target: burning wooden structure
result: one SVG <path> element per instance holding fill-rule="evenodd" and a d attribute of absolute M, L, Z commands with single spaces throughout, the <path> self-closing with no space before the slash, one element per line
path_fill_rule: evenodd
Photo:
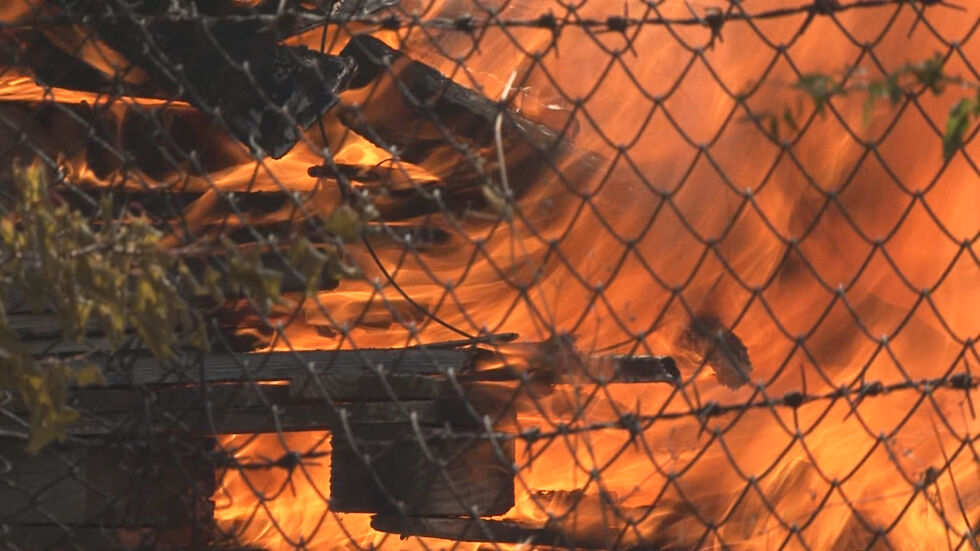
<path fill-rule="evenodd" d="M 963 206 L 976 199 L 975 134 L 980 82 L 969 60 L 980 53 L 965 24 L 980 17 L 971 5 L 965 18 L 943 2 L 763 2 L 755 12 L 736 2 L 627 2 L 624 10 L 591 0 L 575 7 L 531 1 L 373 0 L 18 0 L 0 11 L 0 175 L 16 160 L 37 159 L 53 182 L 41 193 L 90 232 L 144 223 L 171 262 L 164 271 L 203 329 L 165 351 L 132 326 L 85 323 L 68 339 L 60 308 L 96 309 L 84 296 L 32 305 L 0 278 L 0 545 L 18 549 L 328 549 L 497 544 L 596 549 L 828 548 L 976 547 L 980 510 L 973 397 L 977 386 L 977 218 Z M 57 379 L 50 393 L 6 389 L 13 359 L 49 362 L 40 373 L 93 369 L 99 385 Z M 36 455 L 23 450 L 47 400 L 65 399 L 79 417 Z M 0 260 L 8 261 L 24 210 L 8 209 L 15 192 L 0 186 Z M 854 70 L 839 76 L 825 64 L 855 49 Z M 930 39 L 944 34 L 948 55 L 928 58 Z M 895 150 L 895 136 L 916 142 L 916 154 Z M 941 93 L 954 87 L 970 92 L 947 106 Z M 150 305 L 136 278 L 125 290 Z M 66 254 L 67 261 L 103 250 L 88 247 Z M 860 34 L 885 20 L 875 37 Z"/>
<path fill-rule="evenodd" d="M 311 458 L 297 451 L 253 465 L 238 463 L 215 446 L 214 436 L 232 433 L 285 433 L 316 430 L 331 431 L 330 503 L 332 511 L 379 514 L 378 529 L 401 533 L 419 531 L 392 519 L 462 519 L 501 515 L 514 507 L 514 444 L 505 433 L 481 432 L 488 427 L 506 426 L 521 408 L 521 384 L 527 384 L 546 394 L 550 385 L 596 373 L 607 383 L 679 383 L 679 372 L 670 357 L 610 357 L 593 360 L 606 366 L 597 370 L 533 373 L 504 368 L 477 370 L 478 359 L 494 352 L 463 341 L 412 348 L 291 352 L 189 354 L 172 362 L 161 362 L 143 349 L 103 358 L 104 387 L 74 389 L 71 402 L 83 416 L 69 428 L 69 441 L 45 450 L 39 458 L 25 453 L 20 440 L 5 441 L 4 456 L 8 462 L 1 515 L 16 528 L 13 545 L 67 548 L 77 545 L 117 549 L 227 547 L 221 543 L 211 516 L 216 471 L 225 468 L 295 470 Z M 29 312 L 12 314 L 9 321 L 28 338 L 41 338 L 53 325 L 50 317 Z M 3 429 L 11 435 L 21 428 L 15 420 L 30 414 L 15 406 Z M 457 539 L 498 541 L 496 530 L 485 535 L 462 531 Z M 482 344 L 513 339 L 514 335 L 489 336 Z"/>

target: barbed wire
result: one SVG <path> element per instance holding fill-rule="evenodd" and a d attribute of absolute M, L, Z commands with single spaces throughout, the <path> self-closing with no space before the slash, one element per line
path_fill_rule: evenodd
<path fill-rule="evenodd" d="M 550 11 L 535 17 L 512 18 L 504 17 L 488 8 L 482 8 L 489 14 L 485 18 L 466 15 L 453 18 L 412 15 L 336 15 L 320 14 L 288 6 L 274 14 L 261 13 L 241 14 L 231 13 L 216 15 L 196 12 L 193 5 L 157 14 L 145 14 L 133 11 L 125 14 L 84 14 L 83 20 L 88 23 L 114 23 L 131 21 L 143 24 L 154 22 L 192 22 L 206 26 L 222 23 L 242 24 L 257 23 L 273 28 L 287 29 L 296 26 L 306 31 L 326 26 L 367 25 L 389 30 L 424 28 L 472 33 L 490 28 L 511 27 L 526 27 L 556 30 L 562 27 L 580 27 L 595 30 L 621 33 L 638 26 L 702 26 L 719 33 L 722 25 L 729 22 L 759 21 L 808 15 L 828 16 L 855 10 L 908 6 L 919 14 L 929 8 L 964 9 L 955 3 L 935 0 L 858 0 L 847 4 L 833 0 L 816 0 L 810 4 L 753 12 L 746 11 L 739 1 L 732 1 L 726 10 L 715 8 L 706 10 L 704 14 L 693 13 L 684 17 L 611 15 L 603 18 L 577 16 L 575 8 L 568 5 L 569 11 L 561 19 Z M 79 16 L 67 14 L 52 16 L 34 16 L 23 22 L 0 22 L 0 29 L 29 29 L 41 26 L 56 26 L 78 24 Z M 645 4 L 649 11 L 657 11 L 664 2 L 647 0 Z"/>

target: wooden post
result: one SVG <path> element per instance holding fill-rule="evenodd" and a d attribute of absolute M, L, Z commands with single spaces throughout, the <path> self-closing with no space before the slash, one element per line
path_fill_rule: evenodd
<path fill-rule="evenodd" d="M 165 439 L 144 440 L 74 439 L 64 444 L 51 444 L 34 456 L 25 452 L 23 439 L 2 438 L 0 442 L 0 456 L 7 471 L 0 478 L 0 522 L 9 528 L 3 537 L 10 548 L 41 549 L 67 549 L 74 545 L 104 543 L 99 549 L 126 549 L 182 546 L 189 549 L 207 546 L 211 536 L 213 503 L 209 500 L 215 488 L 214 468 L 210 456 L 214 441 L 205 437 L 172 441 Z"/>
<path fill-rule="evenodd" d="M 514 447 L 512 441 L 497 441 L 425 429 L 415 432 L 409 424 L 388 427 L 356 427 L 349 431 L 335 431 L 332 436 L 331 481 L 331 509 L 338 512 L 383 512 L 413 515 L 501 515 L 514 505 Z"/>

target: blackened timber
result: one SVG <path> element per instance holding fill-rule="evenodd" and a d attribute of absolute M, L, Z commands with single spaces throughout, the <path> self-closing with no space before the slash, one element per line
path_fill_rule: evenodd
<path fill-rule="evenodd" d="M 406 425 L 398 427 L 379 427 L 361 426 L 349 431 L 334 431 L 331 438 L 331 510 L 339 512 L 403 512 L 410 515 L 466 515 L 475 511 L 480 515 L 501 515 L 514 505 L 514 441 L 493 442 L 486 439 L 435 432 Z"/>
<path fill-rule="evenodd" d="M 336 179 L 344 178 L 378 188 L 390 190 L 404 190 L 439 183 L 431 175 L 419 173 L 417 168 L 405 162 L 369 166 L 341 163 L 332 163 L 333 167 L 327 164 L 310 167 L 307 172 L 311 177 Z"/>
<path fill-rule="evenodd" d="M 237 382 L 153 387 L 90 387 L 73 389 L 68 402 L 79 414 L 78 420 L 67 429 L 68 435 L 81 436 L 106 435 L 268 433 L 321 430 L 343 430 L 344 426 L 405 424 L 415 422 L 422 426 L 473 429 L 479 424 L 469 415 L 460 415 L 459 397 L 446 379 L 435 376 L 413 375 L 387 375 L 383 383 L 371 374 L 349 374 L 319 376 L 318 392 L 298 392 L 294 383 L 241 383 Z M 16 400 L 7 406 L 9 415 L 0 417 L 0 431 L 23 432 L 29 413 L 20 401 Z"/>
<path fill-rule="evenodd" d="M 153 526 L 125 527 L 108 526 L 99 524 L 69 525 L 62 523 L 17 525 L 8 530 L 0 531 L 0 549 L 20 551 L 32 550 L 61 551 L 97 550 L 102 551 L 188 551 L 192 549 L 196 551 L 266 551 L 261 549 L 230 546 L 206 543 L 215 529 L 203 520 L 200 526 L 189 526 L 170 529 L 162 529 Z"/>
<path fill-rule="evenodd" d="M 356 350 L 331 350 L 280 352 L 266 352 L 258 354 L 236 354 L 187 352 L 168 362 L 162 362 L 146 353 L 117 353 L 108 357 L 92 358 L 101 366 L 108 385 L 140 385 L 234 381 L 290 380 L 308 377 L 310 373 L 324 374 L 345 373 L 370 373 L 375 372 L 443 375 L 451 368 L 457 373 L 465 373 L 473 368 L 473 351 L 452 349 L 360 349 Z"/>
<path fill-rule="evenodd" d="M 633 383 L 664 382 L 679 385 L 681 381 L 680 373 L 673 358 L 669 356 L 632 355 L 618 355 L 610 358 L 613 364 L 612 376 L 606 380 L 611 383 Z"/>
<path fill-rule="evenodd" d="M 111 88 L 111 82 L 105 79 L 98 70 L 55 46 L 41 33 L 36 31 L 18 32 L 9 31 L 0 34 L 0 55 L 8 63 L 29 68 L 37 81 L 46 86 L 93 92 L 108 92 Z"/>
<path fill-rule="evenodd" d="M 123 17 L 102 18 L 94 16 L 94 26 L 103 41 L 153 77 L 155 84 L 171 97 L 180 97 L 211 116 L 219 126 L 226 126 L 231 134 L 255 153 L 280 158 L 300 139 L 303 131 L 312 125 L 338 101 L 337 93 L 344 89 L 353 73 L 353 63 L 347 58 L 322 54 L 300 46 L 285 46 L 278 44 L 279 36 L 274 26 L 242 26 L 231 23 L 217 23 L 189 18 L 185 20 L 169 20 L 152 16 L 165 15 L 170 3 L 146 0 L 135 7 L 120 0 L 107 0 L 107 4 Z M 65 15 L 88 16 L 84 7 L 76 13 L 69 10 Z"/>
<path fill-rule="evenodd" d="M 351 426 L 375 424 L 404 424 L 415 418 L 421 426 L 437 426 L 442 421 L 435 403 L 430 401 L 400 401 L 396 402 L 372 402 L 341 404 L 321 403 L 270 405 L 243 407 L 237 405 L 221 408 L 202 404 L 195 408 L 167 410 L 155 409 L 153 418 L 140 410 L 118 411 L 82 417 L 67 429 L 68 434 L 79 436 L 143 434 L 147 433 L 206 434 L 242 433 L 247 434 L 331 430 L 342 430 L 345 423 Z"/>
<path fill-rule="evenodd" d="M 136 440 L 131 438 L 124 443 L 107 440 L 89 439 L 50 444 L 36 454 L 25 452 L 23 440 L 4 438 L 0 440 L 0 453 L 6 466 L 4 476 L 0 478 L 0 521 L 9 528 L 1 532 L 17 534 L 25 527 L 98 526 L 109 528 L 108 534 L 131 530 L 147 529 L 159 535 L 169 532 L 180 538 L 173 543 L 185 548 L 196 548 L 206 543 L 213 529 L 213 504 L 209 499 L 215 489 L 214 466 L 210 458 L 215 441 L 209 438 Z"/>
<path fill-rule="evenodd" d="M 457 83 L 434 68 L 411 58 L 371 36 L 360 35 L 352 38 L 340 55 L 355 59 L 357 69 L 351 88 L 365 88 L 363 103 L 347 105 L 337 112 L 344 124 L 376 145 L 396 155 L 398 159 L 421 166 L 443 182 L 438 200 L 423 189 L 399 190 L 390 194 L 389 200 L 397 203 L 405 216 L 416 216 L 443 209 L 439 202 L 452 209 L 478 208 L 486 204 L 484 185 L 500 181 L 501 166 L 497 148 L 498 137 L 513 197 L 518 199 L 536 182 L 549 178 L 564 180 L 567 186 L 577 188 L 598 169 L 600 158 L 595 154 L 577 150 L 561 132 L 521 116 L 500 103 Z"/>
<path fill-rule="evenodd" d="M 736 334 L 717 318 L 712 315 L 702 315 L 693 318 L 680 339 L 679 345 L 701 357 L 703 362 L 712 367 L 719 382 L 732 389 L 736 389 L 751 381 L 752 366 L 747 347 Z"/>
<path fill-rule="evenodd" d="M 365 400 L 359 397 L 352 399 L 331 396 L 330 400 L 302 400 L 295 395 L 288 384 L 220 383 L 208 385 L 167 387 L 142 391 L 126 389 L 78 389 L 72 402 L 84 415 L 103 424 L 87 430 L 76 426 L 68 429 L 77 433 L 95 434 L 106 431 L 123 432 L 142 423 L 157 429 L 203 434 L 218 433 L 265 433 L 313 430 L 340 429 L 344 421 L 352 425 L 390 423 L 408 423 L 413 414 L 423 426 L 441 424 L 434 399 L 411 399 L 399 396 L 384 400 Z"/>
<path fill-rule="evenodd" d="M 643 383 L 667 383 L 677 385 L 681 384 L 681 376 L 674 359 L 669 356 L 629 355 L 590 356 L 573 352 L 572 354 L 554 352 L 535 359 L 534 363 L 526 366 L 520 365 L 513 366 L 508 364 L 506 356 L 501 356 L 505 365 L 490 369 L 474 371 L 470 377 L 475 380 L 490 381 L 508 381 L 525 376 L 532 382 L 541 382 L 549 384 L 572 383 L 586 384 Z M 495 351 L 483 349 L 480 354 L 484 356 L 496 355 Z"/>
<path fill-rule="evenodd" d="M 557 152 L 569 145 L 558 132 L 507 110 L 498 103 L 477 92 L 456 83 L 433 67 L 412 59 L 370 35 L 358 35 L 351 39 L 341 55 L 355 59 L 356 73 L 350 87 L 359 88 L 374 83 L 380 87 L 367 102 L 340 114 L 344 122 L 379 145 L 397 148 L 400 159 L 417 165 L 430 158 L 434 150 L 454 146 L 448 141 L 459 140 L 461 145 L 488 147 L 494 145 L 496 118 L 501 114 L 507 123 L 502 130 L 502 138 L 510 142 L 520 141 L 543 152 Z M 386 113 L 379 112 L 382 105 L 391 109 Z M 394 82 L 382 82 L 387 78 Z"/>
<path fill-rule="evenodd" d="M 371 521 L 371 527 L 376 530 L 403 536 L 430 537 L 456 541 L 483 542 L 498 544 L 522 544 L 530 546 L 545 546 L 570 549 L 609 549 L 609 540 L 600 538 L 578 537 L 554 528 L 546 527 L 539 528 L 527 527 L 510 520 L 495 520 L 479 518 L 422 518 L 391 514 L 381 514 L 373 517 Z"/>
<path fill-rule="evenodd" d="M 36 356 L 55 356 L 107 351 L 117 347 L 96 323 L 89 323 L 83 337 L 78 340 L 66 338 L 63 325 L 55 312 L 48 310 L 37 312 L 33 311 L 30 304 L 14 303 L 15 312 L 7 315 L 8 328 L 16 330 L 28 352 Z M 235 321 L 231 312 L 211 304 L 208 297 L 205 301 L 192 301 L 192 306 L 206 311 L 206 317 L 217 322 L 208 328 L 208 340 L 212 349 L 233 352 L 248 352 L 267 345 L 266 333 L 273 334 L 274 328 L 253 319 Z M 135 332 L 129 332 L 128 336 L 136 337 Z"/>
<path fill-rule="evenodd" d="M 309 373 L 302 377 L 292 379 L 288 387 L 290 399 L 298 401 L 321 400 L 362 401 L 413 400 L 433 400 L 449 396 L 452 390 L 451 383 L 446 379 L 421 374 L 401 373 L 372 374 L 360 373 Z"/>

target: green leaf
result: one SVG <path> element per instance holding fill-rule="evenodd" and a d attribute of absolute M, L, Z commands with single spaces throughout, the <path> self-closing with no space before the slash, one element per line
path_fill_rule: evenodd
<path fill-rule="evenodd" d="M 14 244 L 15 234 L 15 225 L 12 219 L 8 218 L 3 218 L 0 222 L 0 240 L 9 246 Z"/>
<path fill-rule="evenodd" d="M 87 364 L 75 370 L 75 384 L 79 386 L 86 386 L 101 385 L 105 383 L 105 381 L 101 372 L 97 365 L 93 364 Z"/>
<path fill-rule="evenodd" d="M 328 259 L 326 255 L 317 250 L 309 240 L 305 236 L 301 236 L 295 242 L 289 252 L 289 263 L 304 277 L 306 295 L 311 297 L 319 288 L 319 282 L 324 268 Z"/>
<path fill-rule="evenodd" d="M 63 442 L 66 437 L 65 429 L 77 421 L 78 413 L 74 410 L 69 409 L 52 413 L 44 418 L 31 423 L 31 431 L 28 439 L 27 448 L 28 453 L 34 454 L 38 452 L 45 446 L 53 441 Z"/>
<path fill-rule="evenodd" d="M 813 74 L 803 75 L 795 86 L 806 93 L 813 99 L 817 113 L 822 114 L 825 106 L 828 100 L 835 95 L 843 94 L 844 90 L 843 87 L 829 75 L 815 73 Z"/>
<path fill-rule="evenodd" d="M 943 154 L 944 160 L 948 162 L 956 152 L 963 144 L 963 139 L 974 117 L 978 108 L 978 101 L 969 99 L 962 99 L 953 107 L 947 120 L 945 133 L 943 136 Z"/>
<path fill-rule="evenodd" d="M 324 229 L 328 232 L 339 237 L 346 242 L 352 242 L 356 241 L 360 238 L 363 227 L 359 213 L 352 207 L 346 204 L 342 204 L 331 212 L 327 217 L 324 224 Z"/>
<path fill-rule="evenodd" d="M 788 106 L 784 110 L 783 115 L 783 119 L 787 124 L 792 131 L 797 132 L 799 128 L 794 115 Z"/>
<path fill-rule="evenodd" d="M 943 91 L 946 80 L 944 72 L 944 58 L 939 54 L 935 54 L 932 58 L 908 65 L 909 70 L 920 84 L 924 85 L 930 89 L 933 93 L 938 95 Z"/>
<path fill-rule="evenodd" d="M 776 139 L 780 139 L 780 125 L 778 117 L 771 115 L 767 117 L 768 123 L 768 130 L 772 137 Z"/>
<path fill-rule="evenodd" d="M 248 256 L 243 256 L 232 248 L 229 252 L 228 265 L 228 275 L 231 285 L 243 291 L 260 305 L 263 309 L 268 309 L 273 301 L 279 298 L 281 287 L 282 273 L 267 268 L 262 265 L 258 249 L 254 249 Z"/>
<path fill-rule="evenodd" d="M 54 311 L 66 338 L 83 338 L 90 324 L 95 324 L 109 336 L 108 353 L 135 331 L 157 358 L 168 359 L 187 333 L 192 341 L 205 342 L 203 323 L 183 299 L 180 274 L 174 268 L 175 256 L 158 246 L 162 235 L 146 218 L 127 213 L 124 222 L 112 209 L 112 201 L 102 200 L 101 211 L 90 217 L 101 222 L 92 226 L 89 217 L 62 204 L 55 206 L 42 164 L 14 168 L 12 180 L 17 193 L 0 218 L 0 253 L 5 260 L 0 267 L 0 296 L 8 295 L 11 289 L 28 299 L 36 309 Z M 0 389 L 13 391 L 30 413 L 29 450 L 36 451 L 49 442 L 65 438 L 65 428 L 75 421 L 78 414 L 68 405 L 69 387 L 101 383 L 102 375 L 93 365 L 71 365 L 53 358 L 35 357 L 21 341 L 18 333 L 5 329 L 0 318 Z M 266 291 L 271 286 L 259 278 Z"/>

